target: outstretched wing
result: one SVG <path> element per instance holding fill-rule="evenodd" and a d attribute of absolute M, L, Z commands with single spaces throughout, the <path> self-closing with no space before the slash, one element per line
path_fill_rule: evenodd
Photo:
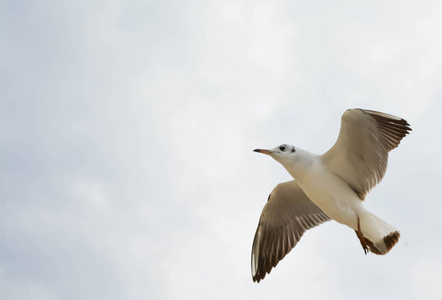
<path fill-rule="evenodd" d="M 253 281 L 261 281 L 266 275 L 266 273 L 270 273 L 272 268 L 276 266 L 280 260 L 284 258 L 298 242 L 305 231 L 329 220 L 328 216 L 307 197 L 296 181 L 292 180 L 277 185 L 270 194 L 268 202 L 263 209 L 255 235 L 252 248 L 252 255 L 251 260 Z"/>
<path fill-rule="evenodd" d="M 330 170 L 347 182 L 352 189 L 356 192 L 362 201 L 370 189 L 380 182 L 386 171 L 389 151 L 390 151 L 398 146 L 402 138 L 412 130 L 406 120 L 395 116 L 380 112 L 370 110 L 356 109 L 349 109 L 342 115 L 340 132 L 337 141 L 329 151 L 322 155 L 322 161 Z"/>

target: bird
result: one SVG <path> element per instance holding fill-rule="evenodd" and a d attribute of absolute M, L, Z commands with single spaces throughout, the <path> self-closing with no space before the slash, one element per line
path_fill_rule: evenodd
<path fill-rule="evenodd" d="M 412 131 L 409 123 L 402 118 L 372 110 L 356 108 L 347 110 L 342 114 L 340 131 L 336 143 L 321 156 L 288 144 L 283 144 L 272 149 L 258 149 L 252 150 L 270 156 L 282 165 L 295 180 L 280 183 L 272 190 L 262 211 L 252 245 L 251 262 L 252 280 L 259 283 L 296 245 L 306 231 L 332 219 L 354 230 L 365 254 L 369 252 L 379 255 L 387 254 L 399 240 L 400 234 L 396 228 L 376 216 L 364 208 L 364 200 L 369 191 L 382 180 L 387 168 L 388 153 L 397 147 L 403 138 Z"/>

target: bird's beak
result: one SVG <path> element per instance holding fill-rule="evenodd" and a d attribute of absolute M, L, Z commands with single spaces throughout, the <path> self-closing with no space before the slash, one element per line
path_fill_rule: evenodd
<path fill-rule="evenodd" d="M 260 149 L 255 149 L 252 151 L 265 154 L 270 155 L 271 153 L 271 151 L 270 150 Z"/>

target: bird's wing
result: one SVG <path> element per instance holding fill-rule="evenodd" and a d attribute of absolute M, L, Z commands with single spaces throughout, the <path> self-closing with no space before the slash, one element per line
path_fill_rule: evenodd
<path fill-rule="evenodd" d="M 251 260 L 253 281 L 259 281 L 263 279 L 279 261 L 285 257 L 297 243 L 305 231 L 329 220 L 328 216 L 310 200 L 296 182 L 294 180 L 278 184 L 269 195 L 269 199 L 263 209 L 255 235 L 252 248 L 252 255 Z"/>
<path fill-rule="evenodd" d="M 406 120 L 395 116 L 375 111 L 359 109 L 349 109 L 342 115 L 340 132 L 337 141 L 329 151 L 322 155 L 322 161 L 330 170 L 347 182 L 352 189 L 356 192 L 362 201 L 370 189 L 380 182 L 384 175 L 387 167 L 388 153 L 390 151 L 398 146 L 402 138 L 412 130 Z"/>

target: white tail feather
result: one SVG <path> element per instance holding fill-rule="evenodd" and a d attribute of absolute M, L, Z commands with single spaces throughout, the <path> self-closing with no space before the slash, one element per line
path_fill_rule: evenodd
<path fill-rule="evenodd" d="M 391 248 L 395 245 L 400 235 L 398 230 L 394 227 L 376 216 L 368 211 L 367 210 L 365 214 L 359 215 L 362 234 L 373 243 L 374 247 L 381 253 L 377 253 L 370 248 L 370 251 L 377 254 L 384 254 L 388 253 Z"/>

